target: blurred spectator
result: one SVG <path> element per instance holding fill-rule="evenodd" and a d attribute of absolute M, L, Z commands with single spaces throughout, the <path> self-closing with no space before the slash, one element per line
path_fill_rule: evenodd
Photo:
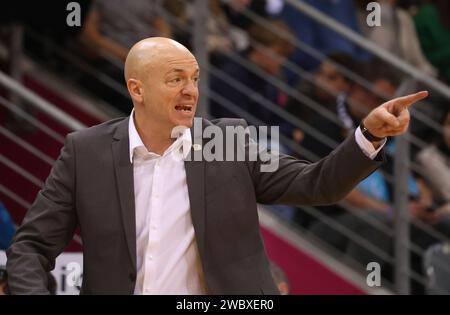
<path fill-rule="evenodd" d="M 3 203 L 0 202 L 0 250 L 6 250 L 9 246 L 15 233 L 16 227 Z"/>
<path fill-rule="evenodd" d="M 330 55 L 324 59 L 314 74 L 313 85 L 309 82 L 304 81 L 298 86 L 298 91 L 312 100 L 319 104 L 321 108 L 314 110 L 302 102 L 295 99 L 290 99 L 288 103 L 287 110 L 293 115 L 309 124 L 328 137 L 339 143 L 342 139 L 342 127 L 339 121 L 329 121 L 331 120 L 318 112 L 326 110 L 336 113 L 336 100 L 341 95 L 346 95 L 349 91 L 351 84 L 349 79 L 338 67 L 344 68 L 350 71 L 355 71 L 356 65 L 351 56 L 343 53 L 336 53 Z M 295 142 L 301 143 L 302 147 L 320 158 L 325 156 L 332 151 L 332 147 L 320 141 L 315 137 L 310 134 L 306 134 L 299 128 L 295 127 L 292 132 L 292 136 Z M 300 157 L 307 158 L 305 155 Z"/>
<path fill-rule="evenodd" d="M 191 3 L 190 1 L 180 0 L 163 0 L 162 4 L 166 14 L 164 15 L 166 18 L 171 30 L 173 39 L 179 42 L 185 46 L 190 49 L 192 48 L 191 43 L 191 32 L 190 15 L 189 10 Z"/>
<path fill-rule="evenodd" d="M 406 62 L 431 75 L 436 75 L 437 71 L 428 61 L 423 55 L 412 17 L 409 13 L 397 5 L 397 0 L 380 0 L 381 10 L 381 27 L 370 27 L 366 22 L 367 13 L 365 4 L 371 1 L 361 1 L 364 9 L 359 12 L 359 21 L 360 27 L 366 37 L 374 42 L 378 46 L 396 55 Z"/>
<path fill-rule="evenodd" d="M 351 83 L 350 79 L 343 73 L 342 68 L 350 72 L 355 70 L 356 64 L 351 56 L 343 53 L 335 53 L 330 55 L 324 60 L 321 63 L 315 77 L 317 93 L 316 94 L 322 99 L 328 102 L 331 101 L 335 102 L 338 96 L 343 93 L 347 94 L 349 90 Z"/>
<path fill-rule="evenodd" d="M 286 22 L 293 31 L 297 39 L 304 45 L 311 47 L 324 55 L 328 55 L 340 52 L 349 55 L 357 61 L 367 61 L 370 56 L 358 46 L 326 27 L 300 12 L 289 4 L 285 3 L 283 10 L 277 17 Z M 304 2 L 332 18 L 355 32 L 360 33 L 357 20 L 356 9 L 352 0 L 304 0 Z M 297 49 L 290 58 L 290 61 L 309 71 L 316 68 L 320 62 L 318 58 L 308 53 L 301 49 Z M 287 70 L 290 84 L 295 84 L 297 80 L 297 76 L 291 71 Z"/>
<path fill-rule="evenodd" d="M 84 25 L 80 38 L 90 52 L 96 55 L 106 54 L 119 60 L 124 61 L 129 50 L 133 44 L 144 38 L 156 36 L 170 37 L 171 32 L 169 27 L 162 15 L 161 8 L 161 1 L 136 0 L 132 1 L 120 0 L 95 0 Z"/>
<path fill-rule="evenodd" d="M 421 171 L 419 175 L 423 177 L 431 189 L 437 207 L 433 212 L 433 218 L 432 223 L 436 225 L 435 228 L 450 238 L 450 110 L 446 111 L 441 122 L 442 130 L 442 134 L 438 142 L 430 145 L 418 153 L 417 158 L 417 162 L 421 167 Z"/>
<path fill-rule="evenodd" d="M 121 111 L 127 114 L 132 108 L 128 94 L 120 91 L 123 86 L 123 63 L 131 46 L 141 39 L 154 36 L 171 37 L 171 30 L 163 15 L 162 4 L 161 0 L 150 1 L 146 0 L 136 0 L 132 1 L 120 0 L 95 0 L 92 5 L 82 29 L 78 38 L 81 45 L 74 47 L 96 70 L 98 76 L 105 76 L 111 84 L 105 85 L 94 76 L 86 76 L 79 80 L 81 85 Z"/>
<path fill-rule="evenodd" d="M 346 134 L 342 122 L 336 117 L 333 121 L 318 112 L 326 110 L 330 113 L 336 114 L 336 104 L 342 102 L 347 99 L 351 89 L 354 84 L 338 67 L 342 67 L 352 72 L 360 71 L 361 66 L 352 59 L 349 55 L 342 53 L 328 55 L 328 58 L 324 59 L 314 75 L 314 84 L 302 82 L 298 88 L 301 93 L 318 103 L 320 107 L 314 110 L 295 100 L 291 100 L 287 108 L 292 114 L 304 121 L 314 128 L 324 136 L 338 144 L 344 139 Z M 333 144 L 325 143 L 323 140 L 308 132 L 304 132 L 299 128 L 293 128 L 292 136 L 294 141 L 301 145 L 301 151 L 299 155 L 295 154 L 298 158 L 315 161 L 329 154 L 334 148 Z M 317 219 L 299 208 L 294 219 L 297 223 L 306 228 Z M 318 210 L 325 215 L 334 216 L 343 212 L 343 210 L 339 205 L 317 206 Z"/>
<path fill-rule="evenodd" d="M 411 116 L 410 131 L 411 134 L 426 143 L 433 143 L 441 134 L 434 128 L 430 128 L 429 122 L 423 120 L 423 117 L 426 117 L 428 121 L 432 121 L 436 124 L 442 119 L 443 113 L 448 110 L 448 99 L 437 92 L 431 92 L 430 96 L 427 101 L 418 103 L 414 106 L 414 110 L 417 114 Z M 412 156 L 415 157 L 418 151 L 422 149 L 419 145 L 421 143 L 411 142 L 411 146 Z"/>
<path fill-rule="evenodd" d="M 208 50 L 211 55 L 211 63 L 218 65 L 223 57 L 223 54 L 228 53 L 234 50 L 235 46 L 231 37 L 231 26 L 221 6 L 219 0 L 209 0 L 209 4 L 211 16 L 208 19 L 208 26 L 207 24 L 208 32 L 207 39 L 206 41 Z"/>
<path fill-rule="evenodd" d="M 399 79 L 395 73 L 386 69 L 380 61 L 370 62 L 364 71 L 366 73 L 365 78 L 370 80 L 372 91 L 360 83 L 354 82 L 350 88 L 347 99 L 344 98 L 338 99 L 337 108 L 338 115 L 344 127 L 344 136 L 353 133 L 360 123 L 363 118 L 374 108 L 382 103 L 387 99 L 394 97 L 396 90 L 400 83 Z M 384 211 L 389 208 L 387 203 L 394 189 L 391 183 L 384 180 L 379 170 L 373 174 L 358 186 L 383 203 L 379 203 L 367 199 L 363 202 L 366 206 L 365 207 Z M 386 162 L 383 167 L 386 173 L 393 175 L 393 162 L 392 158 L 395 151 L 395 142 L 389 142 L 387 146 L 388 157 Z M 358 196 L 355 189 L 346 199 L 355 206 L 358 207 L 362 204 L 358 201 Z M 381 190 L 372 190 L 369 188 L 375 186 Z"/>
<path fill-rule="evenodd" d="M 281 268 L 276 264 L 274 262 L 270 262 L 270 268 L 274 281 L 277 286 L 279 290 L 281 295 L 288 295 L 289 293 L 289 283 L 287 278 L 285 274 Z"/>
<path fill-rule="evenodd" d="M 280 121 L 273 112 L 260 105 L 261 96 L 278 106 L 282 107 L 286 105 L 287 99 L 285 95 L 263 75 L 257 74 L 257 72 L 262 71 L 269 75 L 280 78 L 281 72 L 281 68 L 286 58 L 292 52 L 292 46 L 290 42 L 278 36 L 277 30 L 281 29 L 286 32 L 290 32 L 288 28 L 284 23 L 278 22 L 268 22 L 265 26 L 253 25 L 250 30 L 251 45 L 249 50 L 237 56 L 227 58 L 219 71 L 228 79 L 223 79 L 213 73 L 211 76 L 211 91 L 219 95 L 241 109 L 253 115 L 265 125 L 279 125 Z M 216 100 L 212 99 L 211 104 L 211 114 L 215 117 L 237 117 L 240 115 L 235 114 L 223 106 Z M 235 81 L 236 84 L 252 91 L 248 93 L 235 87 L 227 81 Z"/>
<path fill-rule="evenodd" d="M 231 24 L 243 30 L 248 31 L 254 23 L 250 17 L 246 15 L 247 10 L 264 18 L 268 18 L 268 14 L 266 10 L 267 6 L 266 0 L 221 0 L 221 5 L 227 17 Z"/>
<path fill-rule="evenodd" d="M 438 10 L 435 5 L 431 3 L 421 5 L 414 16 L 414 20 L 421 46 L 427 59 L 435 66 L 448 81 L 450 81 L 450 32 L 443 24 L 440 18 Z"/>
<path fill-rule="evenodd" d="M 208 0 L 209 10 L 209 14 L 207 22 L 207 32 L 206 45 L 211 58 L 211 63 L 219 65 L 220 63 L 222 54 L 236 50 L 240 51 L 248 48 L 249 42 L 246 30 L 242 30 L 231 24 L 220 0 Z M 192 47 L 190 41 L 192 37 L 191 32 L 197 12 L 195 3 L 179 0 L 164 0 L 164 7 L 167 12 L 166 17 L 170 23 L 173 34 L 173 38 L 179 41 L 188 47 Z M 175 18 L 178 21 L 175 23 Z"/>
<path fill-rule="evenodd" d="M 231 26 L 231 32 L 230 34 L 235 46 L 238 51 L 243 51 L 249 48 L 250 43 L 249 42 L 248 34 L 253 25 L 260 23 L 255 20 L 254 15 L 263 19 L 270 19 L 271 15 L 270 11 L 274 10 L 274 0 L 220 0 L 221 6 L 226 17 Z M 276 3 L 275 7 L 277 7 Z"/>
<path fill-rule="evenodd" d="M 372 109 L 381 104 L 387 99 L 394 96 L 397 88 L 400 84 L 400 79 L 397 73 L 383 62 L 377 59 L 374 59 L 368 63 L 354 65 L 354 71 L 364 82 L 360 80 L 351 82 L 347 95 L 342 95 L 337 100 L 336 110 L 339 118 L 344 128 L 343 133 L 344 137 L 353 132 L 360 122 Z"/>
<path fill-rule="evenodd" d="M 270 21 L 263 26 L 256 23 L 249 28 L 250 48 L 240 54 L 233 53 L 224 55 L 219 68 L 217 63 L 213 65 L 223 78 L 211 71 L 210 87 L 212 92 L 258 119 L 259 121 L 252 120 L 235 113 L 224 105 L 215 96 L 211 96 L 210 103 L 210 111 L 213 117 L 233 117 L 246 118 L 250 124 L 259 125 L 280 126 L 280 132 L 287 133 L 287 124 L 273 112 L 260 103 L 262 98 L 276 106 L 285 107 L 287 102 L 287 97 L 279 88 L 268 80 L 269 75 L 273 80 L 282 79 L 281 70 L 286 58 L 292 51 L 291 42 L 278 35 L 279 29 L 289 35 L 290 31 L 287 25 L 279 21 Z M 295 212 L 294 208 L 282 205 L 272 207 L 273 211 L 285 219 L 291 220 Z M 273 148 L 282 152 L 285 147 Z M 247 89 L 252 92 L 244 91 Z"/>

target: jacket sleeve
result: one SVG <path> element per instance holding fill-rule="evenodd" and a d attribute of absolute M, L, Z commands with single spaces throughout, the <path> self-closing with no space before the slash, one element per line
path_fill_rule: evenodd
<path fill-rule="evenodd" d="M 28 211 L 11 244 L 7 251 L 7 261 L 8 285 L 11 294 L 49 294 L 48 287 L 48 274 L 54 267 L 56 257 L 63 251 L 73 236 L 77 223 L 74 194 L 75 184 L 75 151 L 72 135 L 68 135 L 63 148 L 43 187 L 39 192 L 33 204 Z"/>
<path fill-rule="evenodd" d="M 333 204 L 344 198 L 359 182 L 367 177 L 380 166 L 384 159 L 383 149 L 373 161 L 366 156 L 356 142 L 354 133 L 326 157 L 314 163 L 304 161 L 285 155 L 271 154 L 271 158 L 264 162 L 259 159 L 255 162 L 249 163 L 249 168 L 254 184 L 257 201 L 264 204 L 311 205 L 322 205 Z M 264 167 L 273 171 L 263 171 Z"/>

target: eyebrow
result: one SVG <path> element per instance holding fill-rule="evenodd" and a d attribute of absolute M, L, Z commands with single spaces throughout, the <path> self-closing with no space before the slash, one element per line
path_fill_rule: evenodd
<path fill-rule="evenodd" d="M 173 69 L 172 69 L 167 72 L 166 75 L 173 73 L 173 72 L 178 73 L 182 73 L 186 72 L 186 70 L 177 68 Z M 200 70 L 198 67 L 195 71 L 195 73 L 199 73 L 200 71 Z"/>

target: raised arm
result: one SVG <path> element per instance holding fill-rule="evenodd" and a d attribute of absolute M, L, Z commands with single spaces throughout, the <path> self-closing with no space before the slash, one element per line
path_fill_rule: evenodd
<path fill-rule="evenodd" d="M 258 202 L 265 203 L 279 203 L 297 205 L 321 205 L 335 203 L 344 197 L 362 180 L 372 173 L 382 163 L 382 155 L 372 159 L 367 156 L 357 142 L 354 133 L 326 157 L 315 163 L 310 164 L 284 155 L 279 156 L 277 171 L 271 172 L 261 172 L 261 161 L 249 164 L 253 179 Z M 382 138 L 403 134 L 407 131 L 410 118 L 408 109 L 411 105 L 427 96 L 428 92 L 420 92 L 415 94 L 397 98 L 382 104 L 370 112 L 363 121 L 365 126 L 372 136 L 379 139 L 372 142 L 374 149 L 383 144 Z"/>

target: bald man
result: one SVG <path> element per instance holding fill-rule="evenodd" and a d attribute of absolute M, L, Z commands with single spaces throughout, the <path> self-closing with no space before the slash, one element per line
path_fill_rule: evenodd
<path fill-rule="evenodd" d="M 55 259 L 64 249 L 73 236 L 76 227 L 80 227 L 83 244 L 84 266 L 81 294 L 279 294 L 273 280 L 259 230 L 256 203 L 272 204 L 313 205 L 334 203 L 341 199 L 360 181 L 376 169 L 381 163 L 381 151 L 386 137 L 405 133 L 409 123 L 408 106 L 427 96 L 426 92 L 395 99 L 379 106 L 364 119 L 361 127 L 326 158 L 313 165 L 280 154 L 278 168 L 271 172 L 261 172 L 262 159 L 235 162 L 198 160 L 189 158 L 206 146 L 207 140 L 195 132 L 194 116 L 198 99 L 199 66 L 194 56 L 182 45 L 167 38 L 151 38 L 138 42 L 128 53 L 125 65 L 125 80 L 135 108 L 129 117 L 117 119 L 68 135 L 64 147 L 45 184 L 28 212 L 7 253 L 10 292 L 14 294 L 48 294 L 46 273 L 54 268 Z M 228 126 L 246 126 L 245 121 L 237 119 L 222 119 L 211 121 L 202 119 L 202 128 L 214 127 L 223 131 Z"/>

